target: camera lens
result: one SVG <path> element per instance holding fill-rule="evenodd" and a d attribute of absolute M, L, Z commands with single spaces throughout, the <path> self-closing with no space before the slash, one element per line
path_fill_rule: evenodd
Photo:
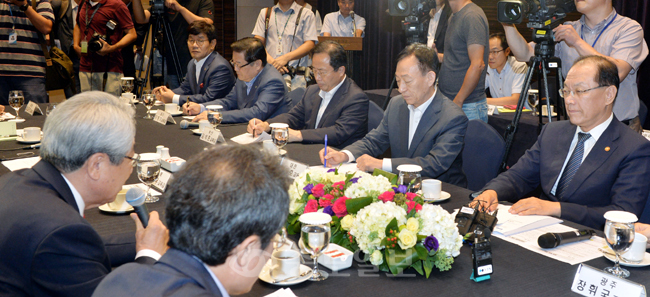
<path fill-rule="evenodd" d="M 515 20 L 519 19 L 521 16 L 521 7 L 519 3 L 508 3 L 505 5 L 505 9 L 504 11 L 507 18 L 514 21 Z"/>
<path fill-rule="evenodd" d="M 399 1 L 397 4 L 398 9 L 401 11 L 406 11 L 408 8 L 408 3 L 405 1 Z"/>

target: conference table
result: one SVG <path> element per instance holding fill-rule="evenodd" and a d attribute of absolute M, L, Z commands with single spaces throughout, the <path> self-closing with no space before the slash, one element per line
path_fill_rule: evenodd
<path fill-rule="evenodd" d="M 297 296 L 423 296 L 427 295 L 452 296 L 579 296 L 570 290 L 578 265 L 571 265 L 554 260 L 492 236 L 491 242 L 494 271 L 490 280 L 477 283 L 469 279 L 472 272 L 471 250 L 467 245 L 463 246 L 450 271 L 439 272 L 436 268 L 428 279 L 419 275 L 412 269 L 407 270 L 401 275 L 395 276 L 382 272 L 357 257 L 350 268 L 331 274 L 327 280 L 316 282 L 307 281 L 290 287 Z M 135 149 L 136 153 L 154 152 L 157 145 L 164 145 L 170 148 L 170 155 L 187 159 L 211 145 L 201 140 L 189 130 L 180 129 L 179 123 L 183 118 L 176 117 L 177 124 L 162 125 L 151 120 L 142 119 L 146 111 L 143 106 L 137 105 L 137 129 Z M 104 213 L 95 208 L 86 210 L 85 217 L 102 236 L 135 231 L 135 226 L 129 215 L 117 215 Z M 323 146 L 317 144 L 307 145 L 292 143 L 286 146 L 287 158 L 310 165 L 321 165 L 317 153 Z M 443 183 L 442 190 L 451 193 L 451 199 L 438 204 L 450 212 L 469 202 L 469 190 L 449 184 Z M 637 268 L 627 267 L 631 274 L 630 280 L 646 286 L 650 285 L 650 269 L 646 267 Z M 252 291 L 242 296 L 264 296 L 282 288 L 259 280 L 253 286 Z M 230 145 L 234 144 L 229 139 L 245 132 L 246 124 L 218 126 Z M 18 124 L 18 128 L 37 126 L 42 127 L 46 117 L 41 115 L 30 116 L 20 112 L 27 121 Z M 601 269 L 614 265 L 603 256 L 584 263 L 596 268 Z M 155 210 L 164 215 L 164 200 L 147 205 L 150 211 Z M 1 149 L 18 148 L 25 146 L 12 141 L 2 141 L 0 145 Z M 126 183 L 139 183 L 135 170 Z M 576 228 L 585 227 L 569 222 L 563 223 Z M 0 175 L 10 171 L 1 165 Z M 6 157 L 11 157 L 16 152 L 4 152 Z M 321 266 L 327 273 L 331 271 Z"/>

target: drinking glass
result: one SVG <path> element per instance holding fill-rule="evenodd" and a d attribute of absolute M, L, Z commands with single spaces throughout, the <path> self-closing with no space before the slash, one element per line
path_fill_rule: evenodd
<path fill-rule="evenodd" d="M 274 145 L 275 144 L 279 151 L 287 144 L 288 140 L 288 126 L 287 124 L 279 123 L 274 123 L 270 125 L 271 129 L 272 129 L 271 134 L 273 141 Z"/>
<path fill-rule="evenodd" d="M 327 225 L 312 225 L 310 224 L 301 226 L 301 239 L 304 249 L 311 257 L 314 261 L 314 267 L 312 271 L 312 274 L 309 280 L 314 281 L 320 281 L 328 278 L 327 272 L 318 270 L 318 258 L 322 251 L 329 245 L 330 237 L 330 227 Z"/>
<path fill-rule="evenodd" d="M 528 92 L 528 94 L 527 101 L 532 110 L 532 114 L 533 116 L 537 116 L 537 106 L 539 102 L 538 97 L 538 90 L 532 89 L 531 88 Z"/>
<path fill-rule="evenodd" d="M 605 214 L 606 222 L 604 230 L 605 235 L 608 246 L 615 252 L 615 266 L 605 268 L 604 271 L 621 278 L 626 278 L 630 276 L 630 272 L 628 270 L 621 268 L 619 264 L 620 260 L 620 254 L 626 252 L 630 247 L 634 239 L 635 234 L 634 227 L 634 223 L 637 219 L 635 215 L 624 211 L 610 211 Z"/>
<path fill-rule="evenodd" d="M 407 186 L 407 192 L 417 193 L 421 188 L 421 175 L 422 167 L 418 165 L 403 164 L 397 167 L 398 172 L 399 170 L 398 181 L 398 185 L 403 185 Z"/>
<path fill-rule="evenodd" d="M 154 105 L 156 100 L 154 95 L 151 92 L 151 90 L 143 90 L 142 99 L 142 103 L 144 104 L 147 109 L 147 115 L 143 118 L 146 119 L 150 119 L 154 118 L 151 115 L 150 111 L 151 109 Z"/>
<path fill-rule="evenodd" d="M 134 78 L 132 77 L 123 77 L 121 80 L 122 93 L 131 93 L 134 87 Z"/>
<path fill-rule="evenodd" d="M 24 99 L 23 92 L 20 90 L 11 90 L 9 94 L 8 102 L 11 107 L 16 111 L 16 116 L 15 120 L 23 120 L 19 115 L 19 110 L 24 104 Z"/>
<path fill-rule="evenodd" d="M 161 163 L 160 162 L 160 155 L 153 153 L 148 153 L 146 154 L 140 154 L 137 163 L 137 173 L 139 180 L 143 183 L 148 186 L 146 193 L 145 202 L 150 203 L 157 202 L 159 198 L 150 194 L 150 190 L 151 186 L 158 178 L 160 174 Z"/>
<path fill-rule="evenodd" d="M 222 122 L 223 117 L 221 112 L 218 110 L 214 111 L 209 111 L 208 114 L 208 121 L 212 124 L 213 128 L 215 128 L 216 129 L 218 125 Z"/>
<path fill-rule="evenodd" d="M 50 104 L 46 107 L 46 116 L 49 116 L 51 113 L 57 106 L 57 104 L 52 103 Z"/>

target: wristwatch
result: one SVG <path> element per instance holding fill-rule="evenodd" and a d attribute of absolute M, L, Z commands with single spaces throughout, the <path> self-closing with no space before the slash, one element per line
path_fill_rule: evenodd
<path fill-rule="evenodd" d="M 27 10 L 29 6 L 29 2 L 27 1 L 25 1 L 25 4 L 20 6 L 19 7 L 20 10 L 24 12 L 25 11 Z"/>

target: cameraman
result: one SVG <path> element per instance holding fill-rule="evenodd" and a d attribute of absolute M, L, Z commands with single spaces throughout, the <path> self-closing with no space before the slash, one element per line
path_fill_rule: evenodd
<path fill-rule="evenodd" d="M 622 122 L 628 125 L 634 130 L 640 133 L 643 129 L 638 117 L 639 103 L 637 84 L 637 70 L 648 54 L 648 47 L 643 38 L 643 29 L 636 21 L 618 14 L 612 6 L 612 0 L 594 0 L 592 1 L 576 1 L 576 10 L 584 15 L 577 21 L 568 22 L 553 29 L 555 36 L 555 56 L 559 57 L 562 61 L 563 76 L 565 77 L 576 59 L 583 56 L 592 55 L 597 55 L 605 57 L 616 65 L 621 83 L 614 106 L 614 115 Z M 525 62 L 535 55 L 533 42 L 529 45 L 513 24 L 503 24 L 508 43 L 517 60 Z"/>
<path fill-rule="evenodd" d="M 121 93 L 120 79 L 123 75 L 123 60 L 120 50 L 133 42 L 137 36 L 127 6 L 120 0 L 102 0 L 95 2 L 89 0 L 81 2 L 74 31 L 74 48 L 80 59 L 80 69 L 79 76 L 82 92 L 93 90 L 105 91 L 119 97 Z M 112 31 L 108 23 L 115 22 L 115 26 Z"/>
<path fill-rule="evenodd" d="M 184 46 L 187 42 L 189 35 L 187 28 L 195 21 L 204 21 L 211 25 L 213 24 L 212 16 L 214 8 L 213 0 L 164 0 L 164 4 L 167 9 L 164 15 L 169 25 L 178 56 L 178 60 L 179 66 L 183 67 L 189 63 L 192 58 L 188 47 Z M 166 80 L 172 90 L 179 87 L 178 77 L 184 77 L 187 73 L 177 73 L 173 63 L 174 63 L 170 50 L 165 50 Z M 145 12 L 142 5 L 141 0 L 135 0 L 133 3 L 133 11 L 136 22 L 141 23 L 145 23 L 149 22 L 150 12 L 155 13 L 152 6 L 149 11 Z M 159 2 L 163 2 L 163 0 L 152 0 L 152 3 Z"/>

